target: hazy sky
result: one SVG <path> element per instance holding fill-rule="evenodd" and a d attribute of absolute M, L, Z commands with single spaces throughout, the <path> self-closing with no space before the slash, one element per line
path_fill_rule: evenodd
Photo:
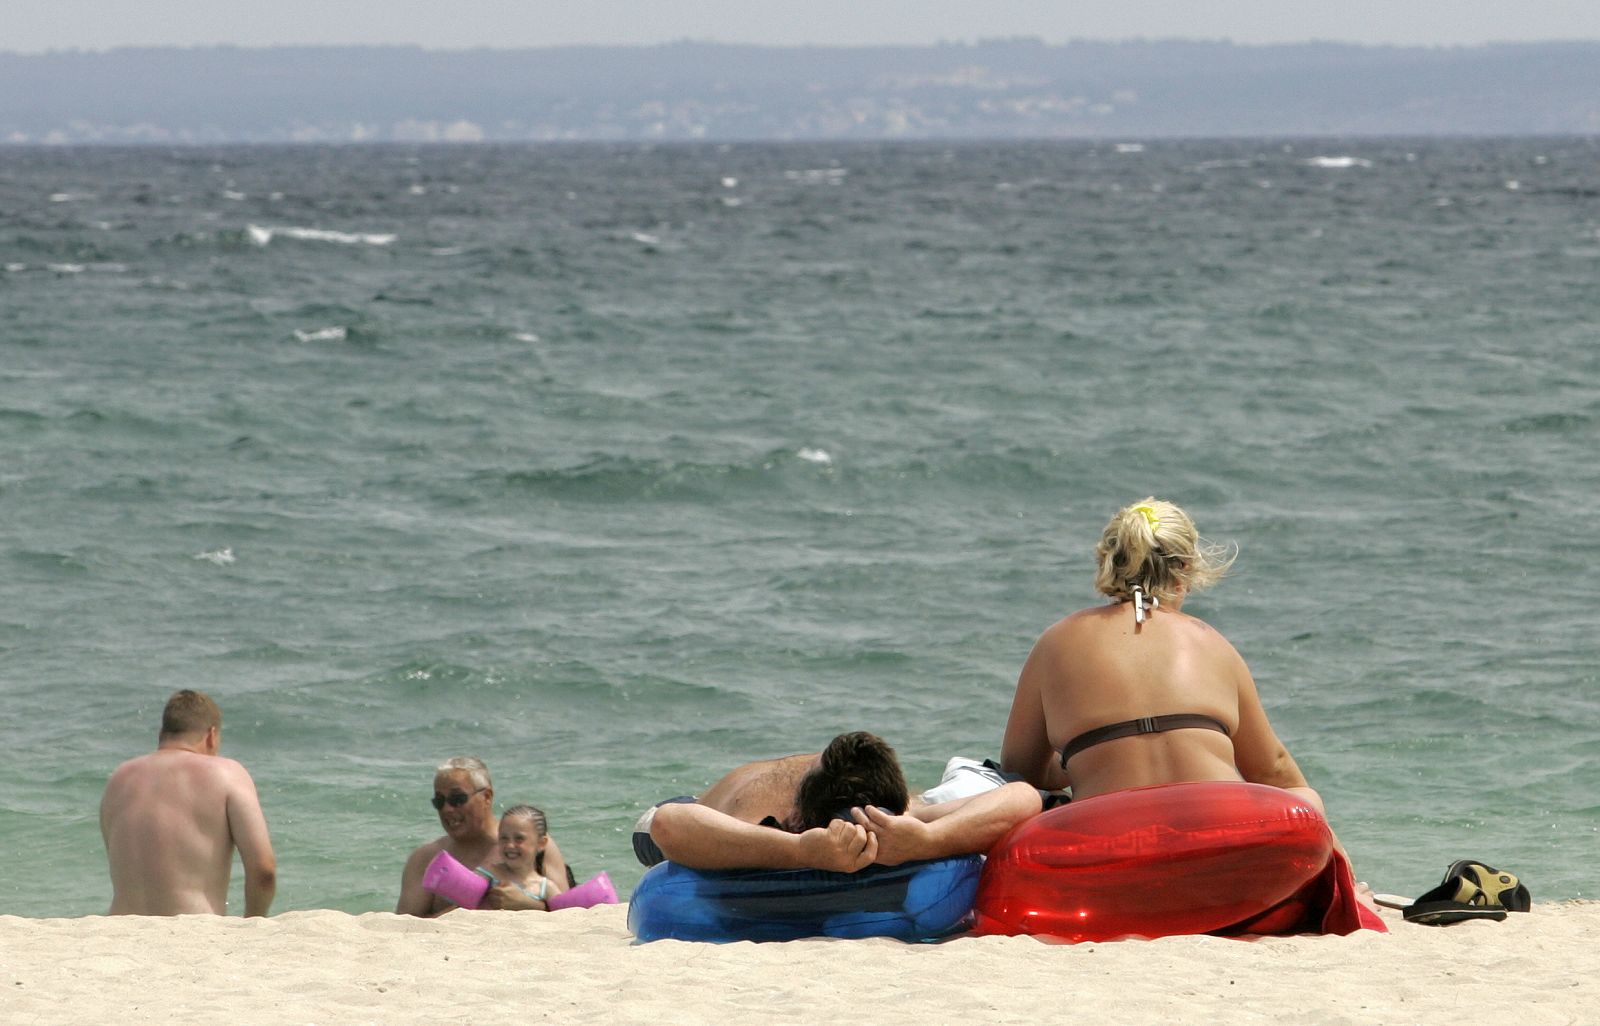
<path fill-rule="evenodd" d="M 535 0 L 53 0 L 0 0 L 0 50 L 99 49 L 128 45 L 417 44 L 434 48 L 523 47 L 580 44 L 651 44 L 684 39 L 771 44 L 920 44 L 1012 36 L 1040 37 L 1052 43 L 1075 39 L 1189 38 L 1261 43 L 1324 40 L 1403 45 L 1466 45 L 1497 41 L 1600 40 L 1600 0 L 1114 0 L 572 0 L 556 4 Z"/>

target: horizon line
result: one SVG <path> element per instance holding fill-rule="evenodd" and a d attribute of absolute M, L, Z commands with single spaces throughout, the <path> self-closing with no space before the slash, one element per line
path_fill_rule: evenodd
<path fill-rule="evenodd" d="M 971 48 L 1010 44 L 1062 49 L 1074 46 L 1112 46 L 1178 44 L 1222 46 L 1244 49 L 1264 49 L 1326 46 L 1370 50 L 1466 51 L 1510 47 L 1589 46 L 1600 45 L 1600 39 L 1493 40 L 1473 43 L 1376 43 L 1324 38 L 1268 42 L 1239 42 L 1227 37 L 1146 37 L 1099 38 L 1077 37 L 1053 43 L 1037 36 L 1002 36 L 963 40 L 941 40 L 929 43 L 758 43 L 687 37 L 652 43 L 562 43 L 503 46 L 484 44 L 461 46 L 430 46 L 418 43 L 322 42 L 286 43 L 133 43 L 102 47 L 55 47 L 37 50 L 0 49 L 0 57 L 36 57 L 106 55 L 131 51 L 194 51 L 217 50 L 263 51 L 284 50 L 416 50 L 428 53 L 505 53 L 560 50 L 645 50 L 692 46 L 768 50 L 929 50 Z"/>

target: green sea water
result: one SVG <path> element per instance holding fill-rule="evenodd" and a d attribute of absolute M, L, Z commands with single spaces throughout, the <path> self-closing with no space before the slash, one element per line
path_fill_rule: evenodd
<path fill-rule="evenodd" d="M 1017 671 L 1040 630 L 1089 602 L 1093 541 L 1114 509 L 1151 492 L 1185 504 L 1209 537 L 1240 547 L 1234 575 L 1185 607 L 1225 632 L 1251 665 L 1277 730 L 1327 801 L 1334 826 L 1375 889 L 1416 894 L 1463 856 L 1515 870 L 1540 900 L 1596 896 L 1600 779 L 1595 500 L 1600 491 L 1600 142 L 1564 139 L 1260 141 L 1102 144 L 136 149 L 0 149 L 0 915 L 73 916 L 103 912 L 110 898 L 96 809 L 109 770 L 154 745 L 161 703 L 178 686 L 209 690 L 226 712 L 225 750 L 255 775 L 281 863 L 277 908 L 392 909 L 405 854 L 440 831 L 428 803 L 433 765 L 456 753 L 486 758 L 502 803 L 538 803 L 580 877 L 607 869 L 624 892 L 639 878 L 627 838 L 637 812 L 747 760 L 814 749 L 840 730 L 875 729 L 898 747 L 915 787 L 931 786 L 949 755 L 995 755 Z"/>

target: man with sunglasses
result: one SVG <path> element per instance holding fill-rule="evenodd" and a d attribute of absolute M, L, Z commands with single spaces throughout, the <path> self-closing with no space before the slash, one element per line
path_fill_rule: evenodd
<path fill-rule="evenodd" d="M 456 907 L 448 901 L 424 889 L 421 883 L 427 866 L 440 851 L 447 851 L 466 867 L 477 867 L 490 860 L 498 844 L 498 820 L 493 811 L 494 790 L 487 766 L 481 759 L 464 756 L 447 759 L 436 768 L 431 801 L 446 834 L 414 850 L 406 861 L 396 913 L 433 918 Z M 566 879 L 568 871 L 560 850 L 552 837 L 544 850 L 543 875 Z"/>
<path fill-rule="evenodd" d="M 276 890 L 276 861 L 253 780 L 241 763 L 219 756 L 222 715 L 216 703 L 203 692 L 185 689 L 174 693 L 164 707 L 157 750 L 122 763 L 110 776 L 101 804 L 100 821 L 114 890 L 109 914 L 162 915 L 205 913 L 225 915 L 234 849 L 238 850 L 244 870 L 244 915 L 266 916 Z"/>

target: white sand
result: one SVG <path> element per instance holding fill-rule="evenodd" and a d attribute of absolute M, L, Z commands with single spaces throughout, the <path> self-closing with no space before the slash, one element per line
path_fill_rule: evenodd
<path fill-rule="evenodd" d="M 438 921 L 317 911 L 250 921 L 207 917 L 35 919 L 0 917 L 0 1020 L 3 1025 L 206 1022 L 266 1026 L 284 1024 L 596 1023 L 735 1026 L 779 1022 L 846 1022 L 877 1026 L 965 1023 L 1088 1024 L 1439 1024 L 1600 1024 L 1600 987 L 1594 970 L 1600 943 L 1600 902 L 1539 904 L 1502 922 L 1470 922 L 1442 928 L 1417 927 L 1386 911 L 1392 933 L 1238 941 L 1199 937 L 1058 946 L 1023 938 L 968 938 L 937 945 L 909 945 L 883 940 L 813 940 L 782 944 L 631 943 L 623 906 L 547 913 L 454 913 Z"/>

